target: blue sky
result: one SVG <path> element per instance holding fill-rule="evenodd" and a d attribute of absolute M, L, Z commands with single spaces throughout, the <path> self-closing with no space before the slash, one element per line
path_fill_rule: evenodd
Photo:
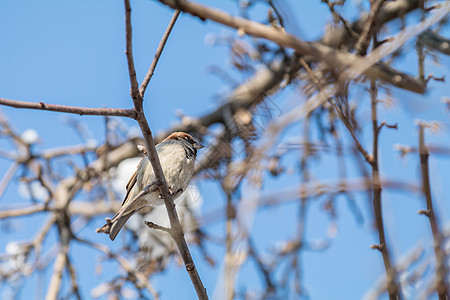
<path fill-rule="evenodd" d="M 125 54 L 124 10 L 122 1 L 24 1 L 0 1 L 0 97 L 4 98 L 78 106 L 128 108 L 132 107 L 129 91 L 129 82 Z M 147 91 L 144 104 L 145 112 L 151 128 L 155 133 L 179 121 L 175 111 L 180 110 L 189 116 L 199 116 L 211 110 L 225 98 L 226 84 L 208 71 L 208 66 L 215 65 L 231 70 L 228 46 L 212 46 L 207 42 L 214 36 L 235 32 L 209 21 L 204 22 L 182 14 L 174 28 Z M 302 256 L 303 283 L 312 299 L 359 299 L 384 271 L 380 255 L 368 247 L 378 241 L 370 222 L 371 218 L 365 197 L 357 194 L 357 200 L 366 220 L 363 226 L 357 224 L 344 199 L 337 200 L 339 231 L 331 246 L 324 252 L 305 252 Z M 442 109 L 441 97 L 450 95 L 449 83 L 431 82 L 429 92 L 422 96 L 394 89 L 395 100 L 391 108 L 380 106 L 380 120 L 399 123 L 399 130 L 383 130 L 381 140 L 382 173 L 388 178 L 399 177 L 406 181 L 415 181 L 419 178 L 417 157 L 399 160 L 393 144 L 417 145 L 417 130 L 414 124 L 414 119 L 437 120 L 443 125 L 440 133 L 426 136 L 428 142 L 448 146 L 449 114 Z M 85 124 L 95 139 L 102 141 L 104 134 L 104 119 L 99 117 L 62 115 L 58 113 L 26 110 L 1 107 L 1 111 L 20 133 L 31 127 L 37 131 L 42 142 L 37 149 L 79 144 L 83 142 L 68 125 L 68 119 L 75 119 Z M 429 247 L 430 233 L 426 219 L 416 213 L 423 205 L 423 199 L 419 195 L 386 191 L 384 195 L 385 220 L 394 255 L 398 258 L 408 252 L 420 239 Z M 132 0 L 133 46 L 138 82 L 142 81 L 161 37 L 172 15 L 172 10 L 154 1 Z M 253 235 L 261 252 L 269 252 L 277 242 L 294 235 L 298 204 L 292 201 L 280 206 L 262 210 L 255 219 Z M 288 18 L 288 30 L 305 40 L 314 40 L 320 37 L 330 17 L 326 6 L 318 1 L 286 1 L 289 6 L 288 16 L 302 16 L 297 19 Z M 116 264 L 107 263 L 100 278 L 95 275 L 93 265 L 98 261 L 98 253 L 75 244 L 70 255 L 84 273 L 78 274 L 85 298 L 89 298 L 90 289 L 117 272 Z M 168 272 L 155 276 L 152 282 L 162 293 L 162 299 L 174 299 L 181 294 L 187 299 L 193 299 L 195 294 L 185 270 L 173 261 Z M 447 201 L 450 159 L 431 156 L 430 163 L 434 198 L 442 221 L 448 224 L 450 207 Z M 329 224 L 328 216 L 323 213 L 319 202 L 310 204 L 306 238 L 313 240 L 325 237 Z M 14 234 L 0 236 L 0 252 L 11 240 L 31 238 L 43 220 L 43 216 L 23 218 Z M 225 200 L 215 182 L 201 182 L 200 187 L 204 200 L 203 213 L 223 206 Z M 38 298 L 46 292 L 50 272 L 44 272 L 42 278 L 35 276 L 29 279 L 18 299 Z M 198 250 L 193 247 L 193 254 L 206 287 L 211 295 L 216 283 L 217 269 L 203 264 Z M 335 161 L 332 156 L 313 163 L 315 177 L 325 179 L 336 178 Z M 264 189 L 268 190 L 295 185 L 300 180 L 296 172 L 294 176 L 285 175 L 275 179 L 267 176 Z M 257 288 L 260 282 L 253 268 L 253 262 L 246 262 L 240 274 L 238 287 L 246 284 Z M 398 63 L 400 68 L 411 75 L 416 73 L 414 44 L 410 42 L 406 47 L 405 55 Z M 288 110 L 288 102 L 303 100 L 302 96 L 289 89 L 281 94 L 276 104 L 283 113 Z M 368 98 L 362 86 L 351 93 L 362 106 L 357 112 L 360 120 L 370 116 L 366 106 Z M 449 59 L 441 55 L 441 66 L 437 66 L 428 61 L 427 70 L 438 77 L 448 73 Z M 18 198 L 16 185 L 12 184 L 0 199 L 0 206 L 25 200 Z M 233 1 L 221 0 L 208 3 L 233 14 L 239 13 Z M 82 234 L 115 247 L 113 242 L 89 233 L 102 224 L 90 224 Z M 220 265 L 224 250 L 223 246 L 211 244 L 208 249 Z M 223 234 L 223 221 L 208 225 L 207 230 L 213 234 Z M 255 20 L 264 21 L 264 4 L 260 4 L 252 11 Z M 282 162 L 296 170 L 294 163 L 299 153 L 290 153 Z M 283 136 L 283 140 L 300 134 L 300 126 L 293 126 Z M 364 128 L 363 144 L 371 148 L 370 127 Z M 358 176 L 357 166 L 347 158 L 347 166 L 353 173 L 348 176 Z M 1 158 L 0 173 L 4 173 L 11 163 Z M 236 80 L 243 80 L 244 76 L 230 70 Z M 0 149 L 10 149 L 9 145 L 0 139 Z M 46 243 L 50 245 L 55 239 L 54 231 Z M 124 120 L 126 125 L 135 126 L 132 120 Z M 278 223 L 268 225 L 267 221 L 275 218 Z M 356 15 L 356 11 L 347 8 L 349 15 Z M 176 288 L 171 288 L 176 281 Z"/>

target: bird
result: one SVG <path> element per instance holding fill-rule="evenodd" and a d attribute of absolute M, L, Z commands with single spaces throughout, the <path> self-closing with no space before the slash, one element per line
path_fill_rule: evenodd
<path fill-rule="evenodd" d="M 179 197 L 188 186 L 194 172 L 194 167 L 197 156 L 197 150 L 205 147 L 199 143 L 190 135 L 184 132 L 174 132 L 156 146 L 156 149 L 166 181 L 173 200 Z M 106 224 L 97 230 L 97 232 L 109 233 L 109 237 L 113 241 L 121 229 L 130 217 L 136 212 L 142 208 L 148 206 L 156 206 L 164 204 L 164 200 L 161 198 L 157 189 L 151 189 L 144 197 L 135 197 L 148 186 L 156 181 L 156 177 L 149 159 L 145 156 L 138 164 L 137 169 L 129 180 L 126 186 L 126 195 L 121 207 L 117 213 L 112 219 L 106 218 Z"/>

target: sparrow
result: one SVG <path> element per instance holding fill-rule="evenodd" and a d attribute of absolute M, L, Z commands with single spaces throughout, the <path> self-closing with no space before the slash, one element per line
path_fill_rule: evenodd
<path fill-rule="evenodd" d="M 174 132 L 156 146 L 162 169 L 173 200 L 179 197 L 187 188 L 193 174 L 198 150 L 205 147 L 199 143 L 189 134 L 182 132 Z M 149 185 L 155 182 L 156 178 L 149 159 L 145 156 L 139 163 L 136 170 L 126 185 L 126 195 L 121 208 L 111 220 L 106 219 L 107 223 L 96 232 L 109 233 L 110 240 L 114 240 L 121 229 L 130 217 L 136 212 L 142 208 L 148 206 L 156 206 L 164 204 L 164 200 L 161 198 L 157 189 L 151 189 L 145 196 L 135 199 L 137 195 Z"/>

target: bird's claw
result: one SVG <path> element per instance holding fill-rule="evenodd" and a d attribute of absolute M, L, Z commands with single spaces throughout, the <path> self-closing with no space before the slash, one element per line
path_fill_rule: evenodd
<path fill-rule="evenodd" d="M 173 197 L 171 198 L 174 198 L 178 196 L 179 194 L 183 193 L 184 190 L 182 189 L 177 190 L 176 193 L 173 193 L 172 188 L 170 187 L 168 188 L 169 192 L 169 195 Z M 163 197 L 160 193 L 159 198 L 162 199 L 163 199 Z"/>
<path fill-rule="evenodd" d="M 175 197 L 183 192 L 183 189 L 178 189 L 174 194 L 171 188 L 169 188 L 169 192 L 171 196 Z"/>

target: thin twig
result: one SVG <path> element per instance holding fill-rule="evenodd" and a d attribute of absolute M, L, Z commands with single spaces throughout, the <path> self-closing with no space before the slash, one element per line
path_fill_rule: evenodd
<path fill-rule="evenodd" d="M 41 158 L 45 159 L 49 159 L 62 156 L 69 155 L 83 154 L 96 151 L 97 147 L 98 146 L 93 146 L 85 145 L 81 144 L 83 145 L 76 145 L 64 146 L 56 148 L 45 150 L 39 153 L 34 152 L 35 156 L 39 156 Z"/>
<path fill-rule="evenodd" d="M 425 75 L 425 51 L 424 51 L 422 43 L 419 42 L 419 39 L 416 44 L 416 48 L 418 61 L 418 74 L 421 81 L 426 82 Z"/>
<path fill-rule="evenodd" d="M 226 214 L 225 235 L 225 244 L 226 250 L 224 258 L 225 262 L 224 273 L 226 277 L 225 282 L 227 283 L 224 287 L 223 293 L 226 294 L 226 299 L 233 299 L 235 296 L 235 278 L 236 274 L 233 260 L 228 258 L 233 257 L 233 245 L 236 241 L 234 240 L 235 236 L 234 226 L 237 226 L 236 217 L 236 212 L 232 202 L 232 189 L 226 187 L 224 183 L 222 183 L 222 188 L 226 195 L 227 202 L 225 210 Z M 231 161 L 230 157 L 227 157 L 227 174 L 230 174 L 230 169 Z"/>
<path fill-rule="evenodd" d="M 149 221 L 145 221 L 145 223 L 149 228 L 163 231 L 172 235 L 171 229 L 157 224 Z"/>
<path fill-rule="evenodd" d="M 0 183 L 0 199 L 3 194 L 3 193 L 13 177 L 13 176 L 19 167 L 19 165 L 17 162 L 13 162 L 4 175 Z"/>
<path fill-rule="evenodd" d="M 424 254 L 425 250 L 421 243 L 417 243 L 412 250 L 412 251 L 404 255 L 399 260 L 397 267 L 397 271 L 402 274 L 406 275 L 409 277 L 423 278 L 423 272 L 419 272 L 416 270 L 411 270 L 412 266 L 420 261 Z M 360 299 L 365 300 L 377 300 L 382 298 L 382 293 L 383 295 L 387 288 L 387 282 L 385 273 L 377 278 L 375 285 Z M 425 270 L 429 269 L 428 268 L 428 263 L 425 263 Z"/>
<path fill-rule="evenodd" d="M 334 17 L 340 20 L 349 36 L 355 39 L 357 39 L 360 35 L 351 28 L 351 24 L 340 14 L 334 9 L 334 7 L 336 4 L 336 2 L 333 2 L 333 3 L 328 0 L 321 0 L 321 1 L 326 3 Z"/>
<path fill-rule="evenodd" d="M 164 34 L 160 42 L 152 62 L 146 75 L 139 89 L 139 90 L 141 97 L 144 97 L 144 94 L 149 83 L 154 73 L 154 71 L 161 55 L 170 34 L 181 11 L 179 10 L 175 10 L 171 20 L 168 25 Z"/>
<path fill-rule="evenodd" d="M 112 252 L 109 248 L 104 245 L 95 243 L 88 240 L 82 239 L 78 237 L 74 237 L 75 240 L 86 245 L 104 253 L 106 255 L 114 259 L 121 265 L 124 270 L 130 274 L 134 274 L 139 282 L 143 286 L 151 293 L 155 300 L 159 300 L 159 296 L 157 291 L 151 284 L 143 273 L 135 269 L 126 259 L 119 255 Z"/>
<path fill-rule="evenodd" d="M 69 273 L 71 279 L 72 293 L 73 293 L 77 300 L 81 300 L 82 299 L 80 293 L 78 285 L 77 278 L 76 274 L 75 269 L 72 264 L 67 254 L 66 261 L 67 259 L 67 264 L 66 266 Z"/>
<path fill-rule="evenodd" d="M 448 288 L 446 282 L 447 275 L 445 250 L 443 248 L 443 235 L 440 229 L 438 220 L 435 214 L 433 207 L 429 174 L 429 168 L 428 161 L 429 153 L 426 145 L 425 144 L 424 132 L 425 126 L 424 124 L 419 124 L 419 147 L 421 171 L 422 183 L 422 189 L 426 199 L 427 209 L 424 214 L 427 216 L 429 221 L 434 240 L 434 247 L 436 258 L 436 288 L 440 300 L 448 299 L 449 295 Z"/>
<path fill-rule="evenodd" d="M 386 0 L 378 0 L 374 2 L 373 2 L 369 13 L 369 17 L 363 28 L 363 29 L 355 45 L 355 48 L 358 54 L 363 56 L 366 54 L 370 39 L 372 35 L 373 29 L 377 15 L 380 10 L 381 7 L 385 1 Z M 373 46 L 376 47 L 376 45 Z"/>
<path fill-rule="evenodd" d="M 276 291 L 276 286 L 272 278 L 273 276 L 267 262 L 265 262 L 256 250 L 256 247 L 251 238 L 249 236 L 248 241 L 248 252 L 249 256 L 253 257 L 258 268 L 262 274 L 264 278 L 264 282 L 266 286 L 266 296 L 273 296 L 272 294 Z"/>
<path fill-rule="evenodd" d="M 380 177 L 379 167 L 378 152 L 379 134 L 381 127 L 378 126 L 377 107 L 378 100 L 377 99 L 377 89 L 375 81 L 371 81 L 370 88 L 372 119 L 373 141 L 373 149 L 372 176 L 373 205 L 375 220 L 379 236 L 379 244 L 371 247 L 379 250 L 382 254 L 386 272 L 387 286 L 390 300 L 395 300 L 401 297 L 400 289 L 396 280 L 396 272 L 392 265 L 390 255 L 390 250 L 386 241 L 382 210 L 381 196 L 382 188 Z"/>
<path fill-rule="evenodd" d="M 301 250 L 304 250 L 304 246 L 306 241 L 307 225 L 307 219 L 310 199 L 306 194 L 300 193 L 298 212 L 297 231 L 297 235 L 294 240 L 295 245 L 294 250 L 299 253 L 293 253 L 292 269 L 294 269 L 295 281 L 295 288 L 299 296 L 302 296 L 303 292 L 301 273 L 301 268 L 303 267 Z M 306 144 L 304 151 L 302 151 L 300 161 L 301 183 L 309 183 L 311 180 L 311 175 L 309 171 L 309 167 L 311 152 L 310 146 L 311 134 L 310 126 L 311 120 L 311 114 L 308 114 L 305 119 L 303 130 L 303 134 Z"/>
<path fill-rule="evenodd" d="M 129 0 L 124 0 L 125 8 L 125 18 L 126 40 L 126 55 L 129 75 L 131 87 L 131 96 L 133 101 L 138 98 L 139 94 L 139 86 L 137 81 L 136 74 L 133 57 L 132 46 L 132 37 L 131 14 L 131 8 Z M 135 105 L 136 107 L 136 102 Z"/>
<path fill-rule="evenodd" d="M 11 106 L 9 107 L 32 109 L 60 112 L 82 115 L 100 115 L 119 116 L 132 118 L 136 117 L 135 111 L 131 109 L 102 108 L 89 108 L 70 106 L 62 105 L 48 104 L 41 102 L 33 102 L 13 100 L 8 99 L 0 98 L 0 105 Z"/>
<path fill-rule="evenodd" d="M 44 204 L 36 204 L 31 206 L 27 206 L 22 208 L 13 209 L 0 211 L 0 219 L 10 218 L 13 217 L 30 215 L 36 213 L 49 210 L 51 209 L 46 208 Z"/>
<path fill-rule="evenodd" d="M 36 260 L 38 260 L 40 256 L 43 244 L 43 242 L 48 233 L 54 224 L 56 220 L 56 215 L 52 214 L 50 218 L 47 221 L 42 227 L 39 232 L 34 239 L 32 243 L 35 249 L 35 254 Z"/>
<path fill-rule="evenodd" d="M 316 76 L 303 57 L 300 58 L 300 62 L 303 67 L 306 71 L 308 75 L 312 80 L 314 82 L 320 93 L 322 93 L 324 98 L 328 99 L 327 100 L 334 109 L 348 130 L 354 141 L 355 145 L 358 150 L 369 164 L 372 164 L 373 158 L 365 149 L 359 141 L 354 132 L 353 127 L 348 119 L 342 112 L 336 104 L 334 100 L 325 90 Z"/>
<path fill-rule="evenodd" d="M 400 19 L 405 17 L 409 13 L 419 8 L 420 6 L 420 1 L 400 0 L 395 1 L 388 1 L 381 9 L 380 13 L 377 15 L 376 22 L 381 26 L 395 19 Z M 332 47 L 344 47 L 348 49 L 353 49 L 357 39 L 352 36 L 344 27 L 338 27 L 327 31 L 323 37 L 317 41 L 319 42 Z M 364 15 L 350 24 L 350 28 L 359 35 L 360 35 L 364 26 L 370 17 L 368 15 Z"/>

